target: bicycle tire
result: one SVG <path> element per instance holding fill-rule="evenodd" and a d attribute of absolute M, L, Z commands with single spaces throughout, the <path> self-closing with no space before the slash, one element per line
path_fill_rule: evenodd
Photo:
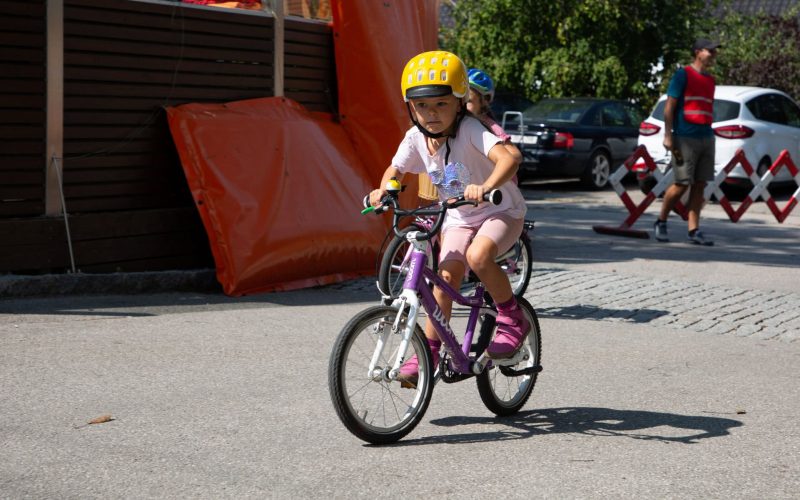
<path fill-rule="evenodd" d="M 504 372 L 509 370 L 509 367 L 494 366 L 485 370 L 475 378 L 481 399 L 486 407 L 495 414 L 499 416 L 508 416 L 517 413 L 528 401 L 536 383 L 541 365 L 541 331 L 535 311 L 527 300 L 518 298 L 517 302 L 525 313 L 531 325 L 531 330 L 522 349 L 528 349 L 528 358 L 510 369 L 515 370 L 531 369 L 532 373 L 513 376 L 507 376 Z M 479 344 L 488 345 L 488 339 L 492 338 L 495 332 L 495 321 L 489 319 L 482 324 Z"/>
<path fill-rule="evenodd" d="M 532 272 L 533 255 L 530 241 L 527 235 L 522 234 L 519 238 L 511 250 L 512 252 L 508 258 L 504 259 L 498 258 L 498 263 L 507 275 L 509 279 L 512 289 L 512 293 L 518 298 L 522 298 L 526 291 L 530 281 Z"/>
<path fill-rule="evenodd" d="M 368 368 L 375 349 L 378 331 L 383 328 L 390 328 L 398 313 L 397 309 L 386 306 L 375 306 L 363 310 L 348 322 L 337 337 L 329 360 L 328 379 L 329 390 L 334 408 L 340 420 L 349 431 L 360 439 L 373 444 L 386 444 L 395 442 L 411 432 L 424 416 L 432 396 L 435 368 L 427 341 L 420 326 L 416 324 L 407 356 L 419 355 L 419 377 L 416 388 L 404 390 L 397 381 L 391 381 L 379 375 L 368 377 Z M 379 367 L 389 368 L 394 361 L 402 335 L 389 331 L 383 355 L 379 360 Z M 401 330 L 407 319 L 407 315 L 404 311 L 400 322 Z"/>
<path fill-rule="evenodd" d="M 407 263 L 404 261 L 411 244 L 404 237 L 406 233 L 413 230 L 418 231 L 424 231 L 422 227 L 416 224 L 413 224 L 402 230 L 402 236 L 395 235 L 383 255 L 379 269 L 378 280 L 379 291 L 385 296 L 394 298 L 400 295 L 407 270 Z M 428 267 L 437 272 L 437 259 L 433 249 L 428 256 Z"/>

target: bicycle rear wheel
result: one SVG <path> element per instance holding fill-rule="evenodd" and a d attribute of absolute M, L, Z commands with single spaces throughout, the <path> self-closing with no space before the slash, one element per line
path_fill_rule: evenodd
<path fill-rule="evenodd" d="M 388 373 L 396 357 L 402 334 L 390 332 L 397 315 L 397 309 L 385 306 L 376 306 L 367 309 L 352 318 L 340 333 L 335 343 L 329 362 L 328 381 L 331 398 L 337 414 L 347 429 L 362 440 L 375 444 L 385 444 L 395 442 L 410 432 L 421 420 L 430 402 L 434 385 L 434 370 L 431 354 L 422 329 L 416 324 L 407 355 L 408 360 L 413 354 L 419 357 L 419 376 L 415 389 L 400 388 L 400 382 L 388 380 Z M 369 366 L 380 336 L 385 339 L 385 345 L 374 371 L 369 374 Z M 404 327 L 408 317 L 404 311 L 399 325 L 401 331 Z"/>
<path fill-rule="evenodd" d="M 519 298 L 523 297 L 531 279 L 533 256 L 530 242 L 528 236 L 520 236 L 514 246 L 504 253 L 497 256 L 495 261 L 501 268 L 508 278 L 515 297 Z M 463 281 L 460 289 L 460 293 L 465 296 L 471 296 L 474 292 L 475 286 L 479 279 L 471 270 L 467 278 Z"/>
<path fill-rule="evenodd" d="M 498 257 L 497 262 L 506 274 L 510 282 L 513 294 L 518 298 L 523 297 L 529 283 L 531 277 L 533 257 L 531 246 L 528 237 L 523 235 L 517 241 L 509 251 Z"/>
<path fill-rule="evenodd" d="M 525 404 L 533 391 L 541 366 L 541 331 L 536 314 L 532 306 L 525 299 L 517 298 L 517 302 L 524 312 L 531 325 L 531 330 L 522 348 L 524 359 L 512 366 L 502 366 L 494 365 L 477 376 L 476 380 L 480 396 L 486 407 L 498 416 L 507 416 L 518 412 Z M 496 325 L 493 319 L 489 319 L 483 323 L 481 330 L 481 341 L 494 337 Z"/>
<path fill-rule="evenodd" d="M 391 241 L 383 255 L 380 266 L 378 277 L 378 283 L 380 291 L 383 295 L 394 298 L 400 295 L 407 272 L 409 263 L 408 260 L 412 245 L 403 237 L 410 231 L 419 231 L 424 230 L 419 225 L 413 224 L 402 231 L 402 237 L 397 235 Z M 436 261 L 433 255 L 429 253 L 428 258 L 428 265 L 432 270 L 436 271 Z"/>

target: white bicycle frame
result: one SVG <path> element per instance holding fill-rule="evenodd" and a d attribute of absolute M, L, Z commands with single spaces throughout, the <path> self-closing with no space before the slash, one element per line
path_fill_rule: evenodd
<path fill-rule="evenodd" d="M 382 376 L 382 372 L 376 369 L 378 362 L 382 357 L 388 335 L 397 334 L 403 313 L 408 306 L 407 320 L 402 332 L 402 338 L 390 370 L 388 374 L 390 380 L 395 380 L 404 361 L 416 326 L 420 305 L 419 298 L 415 290 L 404 288 L 402 292 L 392 303 L 392 307 L 397 309 L 397 314 L 390 330 L 385 327 L 379 337 L 368 368 L 368 377 L 373 378 L 377 376 Z M 428 243 L 424 241 L 416 241 L 417 231 L 413 231 L 406 234 L 407 240 L 412 243 L 414 249 L 424 253 Z"/>

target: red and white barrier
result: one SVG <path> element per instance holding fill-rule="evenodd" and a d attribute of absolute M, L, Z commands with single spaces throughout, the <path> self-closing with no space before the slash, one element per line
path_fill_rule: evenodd
<path fill-rule="evenodd" d="M 608 234 L 648 239 L 650 235 L 645 231 L 632 229 L 632 226 L 658 196 L 662 193 L 673 183 L 674 173 L 670 170 L 664 173 L 659 169 L 644 145 L 640 145 L 626 161 L 610 176 L 609 180 L 611 185 L 629 212 L 629 216 L 618 227 L 602 226 L 593 226 L 594 231 L 603 234 Z M 637 206 L 630 197 L 621 181 L 630 172 L 635 172 L 639 175 L 653 175 L 658 182 Z M 688 217 L 685 205 L 679 201 L 674 210 L 685 219 Z M 643 161 L 638 163 L 639 158 Z"/>
<path fill-rule="evenodd" d="M 779 209 L 776 203 L 767 190 L 766 193 L 765 202 L 779 222 L 782 223 L 797 204 L 800 196 L 800 172 L 785 149 L 761 180 L 767 179 L 767 185 L 784 165 L 788 168 L 798 188 L 792 195 L 783 209 Z"/>
<path fill-rule="evenodd" d="M 800 197 L 800 172 L 793 162 L 788 151 L 784 150 L 766 173 L 760 178 L 747 159 L 743 151 L 739 149 L 725 167 L 717 173 L 713 181 L 705 187 L 704 196 L 706 200 L 710 200 L 712 195 L 718 199 L 721 206 L 732 222 L 737 222 L 751 205 L 761 197 L 781 224 L 797 204 Z M 601 226 L 593 226 L 594 232 L 647 239 L 649 232 L 632 229 L 633 225 L 658 196 L 662 194 L 673 182 L 674 174 L 671 169 L 665 173 L 661 172 L 645 147 L 640 144 L 632 154 L 609 178 L 611 185 L 620 198 L 629 214 L 619 227 Z M 730 173 L 737 165 L 741 165 L 753 184 L 752 189 L 736 210 L 720 187 Z M 767 187 L 784 165 L 788 168 L 798 187 L 784 207 L 779 209 Z M 636 172 L 638 176 L 652 174 L 657 183 L 638 205 L 630 197 L 621 181 L 630 172 Z M 675 211 L 685 220 L 689 217 L 685 204 L 680 201 L 675 205 Z"/>
<path fill-rule="evenodd" d="M 732 222 L 737 222 L 754 201 L 758 199 L 768 183 L 763 184 L 745 155 L 743 150 L 739 149 L 725 167 L 717 173 L 712 183 L 706 186 L 704 196 L 706 200 L 710 199 L 712 192 L 717 198 L 720 205 L 725 211 Z M 734 210 L 730 202 L 722 191 L 720 187 L 732 169 L 738 165 L 741 165 L 746 174 L 748 175 L 753 185 L 752 189 L 740 204 L 739 208 Z"/>

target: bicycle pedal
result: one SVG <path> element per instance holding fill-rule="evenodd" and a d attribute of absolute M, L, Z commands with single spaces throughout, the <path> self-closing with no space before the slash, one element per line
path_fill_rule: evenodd
<path fill-rule="evenodd" d="M 529 359 L 529 353 L 524 349 L 520 349 L 512 356 L 508 358 L 494 359 L 492 361 L 495 366 L 513 366 Z"/>

